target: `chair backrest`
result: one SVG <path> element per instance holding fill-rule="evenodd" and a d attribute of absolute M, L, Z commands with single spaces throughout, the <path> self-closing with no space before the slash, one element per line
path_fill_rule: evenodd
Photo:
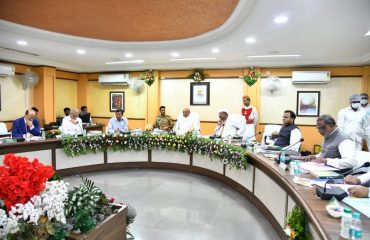
<path fill-rule="evenodd" d="M 2 122 L 0 122 L 0 133 L 7 133 L 8 132 L 6 124 Z"/>
<path fill-rule="evenodd" d="M 272 133 L 275 132 L 279 132 L 282 126 L 280 125 L 266 125 L 264 129 L 264 130 L 261 143 L 263 145 L 267 145 L 266 140 L 266 138 L 270 138 Z"/>

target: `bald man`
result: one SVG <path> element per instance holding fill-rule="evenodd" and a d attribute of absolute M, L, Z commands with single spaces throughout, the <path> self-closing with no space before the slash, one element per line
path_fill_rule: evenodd
<path fill-rule="evenodd" d="M 200 124 L 199 117 L 197 113 L 192 112 L 191 113 L 189 108 L 184 108 L 182 112 L 183 113 L 180 113 L 178 117 L 175 125 L 174 130 L 177 135 L 183 135 L 189 132 L 195 131 L 199 133 L 200 133 Z"/>
<path fill-rule="evenodd" d="M 79 110 L 77 109 L 72 109 L 69 116 L 63 118 L 62 125 L 62 134 L 64 135 L 68 135 L 83 134 L 82 121 L 78 116 L 79 116 Z"/>
<path fill-rule="evenodd" d="M 13 122 L 12 134 L 13 138 L 26 138 L 26 134 L 29 133 L 34 136 L 40 136 L 41 134 L 39 121 L 37 120 L 35 111 L 31 109 L 28 109 L 25 114 L 24 117 L 17 119 Z"/>

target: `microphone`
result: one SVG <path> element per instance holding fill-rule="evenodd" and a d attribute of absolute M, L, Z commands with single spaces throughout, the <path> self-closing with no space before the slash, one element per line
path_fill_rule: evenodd
<path fill-rule="evenodd" d="M 343 173 L 341 174 L 344 176 L 348 175 L 352 173 L 361 168 L 365 167 L 367 167 L 365 168 L 370 167 L 370 162 L 365 162 L 364 164 L 356 168 L 350 170 Z"/>
<path fill-rule="evenodd" d="M 344 190 L 339 187 L 331 188 L 329 189 L 328 190 L 327 185 L 329 182 L 333 182 L 334 184 L 334 178 L 332 178 L 325 182 L 325 184 L 324 187 L 316 186 L 316 192 L 317 196 L 324 200 L 329 200 L 333 197 L 334 197 L 339 201 L 348 196 L 348 195 Z"/>
<path fill-rule="evenodd" d="M 241 143 L 241 147 L 246 148 L 247 144 L 246 144 L 248 140 L 252 138 L 257 136 L 258 135 L 262 134 L 261 130 L 260 132 L 257 133 L 250 137 L 246 138 L 246 139 L 242 145 Z"/>
<path fill-rule="evenodd" d="M 122 120 L 125 126 L 126 126 L 128 131 L 129 131 L 129 128 L 126 122 L 123 118 L 121 118 L 121 122 Z M 120 132 L 125 133 L 127 132 L 122 132 L 122 131 Z"/>
<path fill-rule="evenodd" d="M 304 141 L 304 140 L 302 137 L 300 140 L 282 149 L 283 152 L 284 150 L 284 152 L 288 149 L 294 146 L 299 143 Z"/>

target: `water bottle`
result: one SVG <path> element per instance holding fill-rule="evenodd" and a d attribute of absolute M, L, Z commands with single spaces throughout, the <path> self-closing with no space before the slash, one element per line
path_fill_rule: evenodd
<path fill-rule="evenodd" d="M 296 161 L 292 161 L 290 162 L 289 171 L 290 175 L 294 175 L 296 171 L 295 168 L 296 170 Z"/>
<path fill-rule="evenodd" d="M 295 174 L 300 174 L 300 161 L 296 161 L 295 169 L 294 170 Z"/>
<path fill-rule="evenodd" d="M 77 134 L 77 129 L 75 129 L 75 133 L 74 136 L 76 139 L 78 135 Z"/>
<path fill-rule="evenodd" d="M 352 216 L 352 223 L 350 229 L 350 239 L 353 240 L 357 240 L 362 239 L 362 223 L 360 217 L 361 216 L 360 213 L 356 212 L 354 212 Z"/>
<path fill-rule="evenodd" d="M 42 130 L 42 132 L 41 136 L 44 141 L 46 139 L 46 135 L 45 130 Z"/>
<path fill-rule="evenodd" d="M 281 151 L 279 161 L 280 159 L 280 163 L 284 163 L 285 165 L 285 151 Z"/>
<path fill-rule="evenodd" d="M 83 136 L 86 136 L 87 134 L 86 129 L 83 129 Z"/>
<path fill-rule="evenodd" d="M 344 212 L 341 221 L 341 227 L 340 236 L 344 239 L 350 239 L 350 230 L 352 223 L 352 217 L 351 212 L 353 211 L 349 208 L 344 208 Z"/>

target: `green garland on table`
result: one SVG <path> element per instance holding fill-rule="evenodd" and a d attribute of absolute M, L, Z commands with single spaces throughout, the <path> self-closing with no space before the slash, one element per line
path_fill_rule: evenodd
<path fill-rule="evenodd" d="M 225 165 L 239 169 L 246 169 L 248 162 L 248 154 L 243 148 L 222 142 L 223 141 L 216 141 L 206 138 L 200 138 L 190 135 L 191 134 L 180 136 L 161 134 L 162 135 L 145 133 L 140 135 L 104 135 L 88 137 L 72 138 L 65 138 L 62 140 L 62 144 L 64 151 L 67 156 L 73 157 L 90 153 L 94 153 L 106 151 L 128 151 L 133 150 L 137 151 L 150 150 L 165 150 L 170 151 L 195 153 L 203 155 L 208 155 L 211 159 L 216 158 L 221 159 Z"/>

